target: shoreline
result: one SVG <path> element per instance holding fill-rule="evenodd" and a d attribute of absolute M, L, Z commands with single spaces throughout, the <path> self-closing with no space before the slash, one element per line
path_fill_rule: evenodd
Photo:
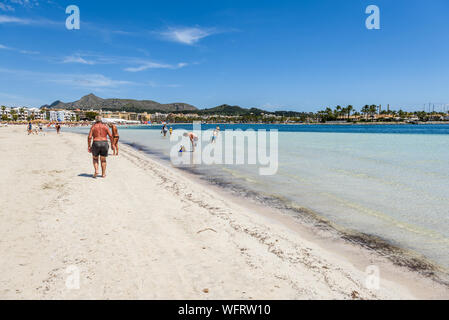
<path fill-rule="evenodd" d="M 87 179 L 88 174 L 79 172 L 89 170 L 91 162 L 79 134 L 63 132 L 61 137 L 50 131 L 44 136 L 26 136 L 25 130 L 16 128 L 0 128 L 0 138 L 7 146 L 0 147 L 4 153 L 2 191 L 9 196 L 0 216 L 5 237 L 0 244 L 0 254 L 7 258 L 1 265 L 0 294 L 1 298 L 75 299 L 141 298 L 228 299 L 410 299 L 418 298 L 447 299 L 449 293 L 448 288 L 407 269 L 393 265 L 383 257 L 377 256 L 368 250 L 323 237 L 284 214 L 278 214 L 250 201 L 226 195 L 215 187 L 193 181 L 190 176 L 157 162 L 147 155 L 123 144 L 121 156 L 108 158 L 110 171 L 106 180 Z M 68 264 L 81 265 L 86 271 L 85 283 L 77 292 L 64 290 L 64 267 Z M 364 285 L 366 265 L 378 265 L 381 270 L 381 290 L 368 290 Z M 29 202 L 40 208 L 34 214 L 16 202 L 21 199 L 17 193 L 29 194 Z M 28 245 L 40 247 L 44 253 L 35 252 L 31 258 L 23 254 Z M 108 191 L 108 196 L 91 194 L 98 186 Z M 16 177 L 18 181 L 16 191 L 6 188 Z M 45 284 L 45 290 L 30 288 L 37 283 Z M 35 157 L 29 160 L 18 157 L 29 152 Z M 98 228 L 106 234 L 114 233 L 113 239 L 98 232 Z M 19 230 L 14 229 L 18 218 L 21 222 Z M 88 206 L 96 201 L 100 208 Z M 37 218 L 39 227 L 33 228 Z"/>
<path fill-rule="evenodd" d="M 260 202 L 257 198 L 259 194 L 255 192 L 253 196 L 243 197 L 239 194 L 239 188 L 229 187 L 227 183 L 221 183 L 216 178 L 208 179 L 202 174 L 188 168 L 180 168 L 171 166 L 169 159 L 158 153 L 134 143 L 122 143 L 121 144 L 143 153 L 161 166 L 168 167 L 185 175 L 207 188 L 211 188 L 220 195 L 247 208 L 257 209 L 272 220 L 280 220 L 289 228 L 293 230 L 300 230 L 309 234 L 310 238 L 317 242 L 322 242 L 324 246 L 329 245 L 331 241 L 338 241 L 341 246 L 353 246 L 352 258 L 357 261 L 358 250 L 365 251 L 363 255 L 372 255 L 377 258 L 384 257 L 396 267 L 402 267 L 410 271 L 449 288 L 449 271 L 421 254 L 398 246 L 393 244 L 386 239 L 376 236 L 362 233 L 356 230 L 347 229 L 330 221 L 318 213 L 306 208 L 297 208 L 279 201 L 273 198 L 265 198 L 270 204 Z M 347 254 L 348 250 L 341 248 L 333 248 Z M 243 190 L 247 196 L 249 190 Z M 318 237 L 313 235 L 319 233 Z"/>
<path fill-rule="evenodd" d="M 368 256 L 373 255 L 375 260 L 380 257 L 385 258 L 389 262 L 381 261 L 377 262 L 385 265 L 390 263 L 396 267 L 404 268 L 411 273 L 416 273 L 425 278 L 444 286 L 449 289 L 449 271 L 418 252 L 412 251 L 393 244 L 387 239 L 343 227 L 334 223 L 316 212 L 306 208 L 299 208 L 295 205 L 288 204 L 273 198 L 268 198 L 253 191 L 237 188 L 215 178 L 210 179 L 206 176 L 187 167 L 174 167 L 165 155 L 141 145 L 134 143 L 121 142 L 121 146 L 125 145 L 149 157 L 161 166 L 170 168 L 184 175 L 207 188 L 212 188 L 220 195 L 247 208 L 255 208 L 271 219 L 283 221 L 286 226 L 293 230 L 300 230 L 309 234 L 311 239 L 316 242 L 322 242 L 324 247 L 328 246 L 337 241 L 342 248 L 333 246 L 335 250 L 347 253 L 351 252 L 353 261 L 358 263 L 358 255 L 364 250 L 363 255 Z M 259 200 L 260 195 L 269 202 L 268 206 Z M 249 197 L 242 197 L 239 192 L 243 192 Z M 354 247 L 350 250 L 344 249 L 345 246 Z M 395 274 L 400 275 L 402 271 Z M 314 236 L 318 232 L 318 237 Z M 82 135 L 83 133 L 76 133 Z"/>
<path fill-rule="evenodd" d="M 406 271 L 432 281 L 449 289 L 449 271 L 419 253 L 398 246 L 391 243 L 386 239 L 354 230 L 345 228 L 336 224 L 317 213 L 306 208 L 298 208 L 279 201 L 273 198 L 265 199 L 271 204 L 262 203 L 257 199 L 260 194 L 250 191 L 253 196 L 243 197 L 239 194 L 239 188 L 231 187 L 215 178 L 211 179 L 201 173 L 186 167 L 174 167 L 165 155 L 138 144 L 121 142 L 122 147 L 126 146 L 149 157 L 158 164 L 185 175 L 206 188 L 211 188 L 220 195 L 231 201 L 238 203 L 245 208 L 254 208 L 273 221 L 281 222 L 290 229 L 303 232 L 309 234 L 309 240 L 322 244 L 324 248 L 328 246 L 341 253 L 350 254 L 353 262 L 362 265 L 358 258 L 360 254 L 366 256 L 387 268 L 391 268 L 390 264 L 400 269 L 391 272 L 390 278 L 401 277 L 404 267 Z M 241 190 L 248 196 L 248 190 Z M 339 242 L 337 246 L 332 242 Z M 75 133 L 81 135 L 85 133 Z M 385 257 L 386 261 L 382 261 Z"/>
<path fill-rule="evenodd" d="M 337 239 L 342 240 L 345 244 L 354 245 L 373 252 L 374 254 L 386 257 L 389 261 L 395 265 L 404 267 L 413 272 L 416 272 L 437 282 L 449 288 L 449 270 L 447 269 L 418 252 L 410 250 L 394 244 L 388 239 L 373 235 L 364 233 L 354 229 L 349 229 L 337 224 L 326 218 L 319 213 L 307 208 L 300 207 L 290 202 L 284 202 L 277 198 L 267 196 L 248 189 L 235 185 L 231 185 L 227 182 L 219 178 L 210 178 L 192 168 L 186 167 L 175 167 L 171 166 L 170 159 L 163 154 L 138 144 L 122 142 L 121 144 L 143 153 L 161 165 L 170 167 L 174 170 L 176 170 L 206 187 L 214 188 L 215 191 L 224 196 L 229 197 L 233 200 L 246 205 L 250 202 L 265 211 L 270 211 L 271 214 L 287 216 L 291 221 L 288 223 L 300 224 L 311 230 L 320 233 L 323 238 L 330 239 Z M 246 194 L 244 198 L 240 193 Z"/>
<path fill-rule="evenodd" d="M 419 291 L 423 289 L 423 283 L 432 287 L 432 283 L 442 287 L 443 291 L 448 290 L 449 299 L 449 287 L 448 274 L 437 265 L 419 254 L 390 244 L 387 240 L 369 235 L 365 235 L 354 230 L 345 230 L 313 212 L 306 213 L 311 215 L 305 218 L 289 214 L 294 209 L 284 208 L 268 207 L 254 199 L 242 197 L 234 191 L 204 179 L 202 174 L 195 173 L 189 169 L 173 167 L 163 158 L 159 157 L 157 153 L 144 151 L 141 146 L 134 144 L 121 143 L 122 147 L 125 146 L 145 156 L 149 156 L 151 160 L 161 166 L 178 172 L 200 185 L 211 190 L 227 200 L 240 206 L 246 210 L 256 210 L 258 215 L 262 216 L 272 223 L 281 225 L 298 234 L 318 245 L 324 250 L 332 249 L 333 253 L 349 261 L 352 264 L 358 267 L 359 271 L 365 272 L 364 267 L 368 266 L 367 260 L 383 269 L 383 276 L 390 281 L 397 282 L 406 286 L 420 296 Z M 429 299 L 430 292 L 424 292 L 420 299 Z M 412 283 L 409 279 L 414 279 L 418 284 Z M 394 255 L 389 257 L 389 253 Z"/>

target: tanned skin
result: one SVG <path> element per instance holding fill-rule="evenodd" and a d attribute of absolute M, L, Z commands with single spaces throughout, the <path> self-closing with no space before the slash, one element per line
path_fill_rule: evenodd
<path fill-rule="evenodd" d="M 112 145 L 113 141 L 113 138 L 109 129 L 106 125 L 100 122 L 96 122 L 91 128 L 88 138 L 88 152 L 92 154 L 91 145 L 92 141 L 107 141 L 109 136 Z M 106 176 L 106 168 L 107 164 L 106 161 L 106 157 L 100 156 L 101 165 L 102 171 L 102 177 L 105 178 Z M 98 157 L 93 156 L 93 164 L 95 171 L 94 178 L 98 177 L 98 172 L 99 166 L 98 161 Z"/>
<path fill-rule="evenodd" d="M 192 132 L 188 132 L 190 133 L 185 133 L 184 136 L 188 136 L 190 140 L 192 148 L 192 152 L 196 151 L 195 150 L 195 139 L 198 137 Z"/>
<path fill-rule="evenodd" d="M 118 156 L 119 152 L 118 143 L 119 139 L 119 135 L 117 127 L 115 124 L 109 124 L 109 126 L 111 129 L 113 138 L 113 142 L 111 143 L 113 151 L 113 155 L 114 155 Z"/>

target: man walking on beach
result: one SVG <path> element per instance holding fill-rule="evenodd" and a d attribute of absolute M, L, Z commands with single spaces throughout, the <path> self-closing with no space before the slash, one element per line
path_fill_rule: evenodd
<path fill-rule="evenodd" d="M 102 171 L 102 177 L 105 178 L 106 176 L 106 157 L 107 159 L 109 149 L 108 136 L 113 145 L 114 140 L 109 129 L 106 125 L 102 123 L 102 119 L 100 115 L 95 118 L 95 124 L 91 128 L 88 138 L 88 152 L 93 154 L 93 163 L 95 171 L 94 178 L 98 177 L 98 172 L 99 166 L 98 161 L 100 156 L 101 165 Z M 92 146 L 91 144 L 93 138 Z"/>

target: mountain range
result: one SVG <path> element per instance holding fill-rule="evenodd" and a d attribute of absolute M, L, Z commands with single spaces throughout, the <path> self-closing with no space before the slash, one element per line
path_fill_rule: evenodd
<path fill-rule="evenodd" d="M 279 111 L 271 112 L 256 108 L 243 108 L 239 106 L 233 106 L 225 104 L 215 107 L 201 110 L 194 106 L 186 103 L 177 103 L 163 104 L 150 100 L 116 99 L 103 99 L 92 94 L 88 94 L 77 101 L 65 103 L 58 100 L 49 105 L 44 105 L 40 107 L 49 110 L 54 109 L 77 110 L 75 109 L 88 110 L 126 111 L 129 112 L 144 112 L 153 113 L 158 112 L 167 113 L 171 112 L 178 113 L 196 113 L 202 115 L 216 115 L 239 116 L 270 114 L 284 116 L 299 116 L 304 113 L 291 111 Z"/>
<path fill-rule="evenodd" d="M 185 103 L 175 103 L 163 104 L 150 100 L 117 99 L 114 98 L 110 99 L 103 99 L 92 94 L 88 94 L 77 101 L 65 103 L 59 100 L 56 101 L 49 105 L 44 105 L 40 108 L 46 108 L 47 110 L 54 109 L 60 109 L 73 110 L 77 109 L 88 110 L 101 110 L 117 111 L 140 112 L 154 112 L 158 111 L 163 112 L 190 111 L 198 110 L 196 107 Z"/>

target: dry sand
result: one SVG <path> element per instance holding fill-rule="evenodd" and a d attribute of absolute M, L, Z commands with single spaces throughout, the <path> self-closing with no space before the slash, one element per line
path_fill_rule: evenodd
<path fill-rule="evenodd" d="M 333 245 L 316 241 L 304 230 L 272 215 L 259 213 L 256 206 L 246 206 L 205 185 L 199 184 L 175 169 L 163 166 L 130 147 L 122 146 L 120 157 L 108 157 L 108 178 L 91 179 L 92 167 L 85 137 L 76 134 L 48 132 L 45 136 L 27 136 L 24 127 L 0 128 L 0 299 L 351 299 L 355 298 L 378 299 L 449 298 L 448 289 L 405 269 L 390 265 L 388 261 L 362 249 L 347 245 L 340 251 Z M 368 290 L 365 286 L 365 267 L 374 263 L 380 267 L 381 279 L 379 290 Z M 80 289 L 67 288 L 66 281 L 76 275 L 74 265 L 80 272 Z"/>

